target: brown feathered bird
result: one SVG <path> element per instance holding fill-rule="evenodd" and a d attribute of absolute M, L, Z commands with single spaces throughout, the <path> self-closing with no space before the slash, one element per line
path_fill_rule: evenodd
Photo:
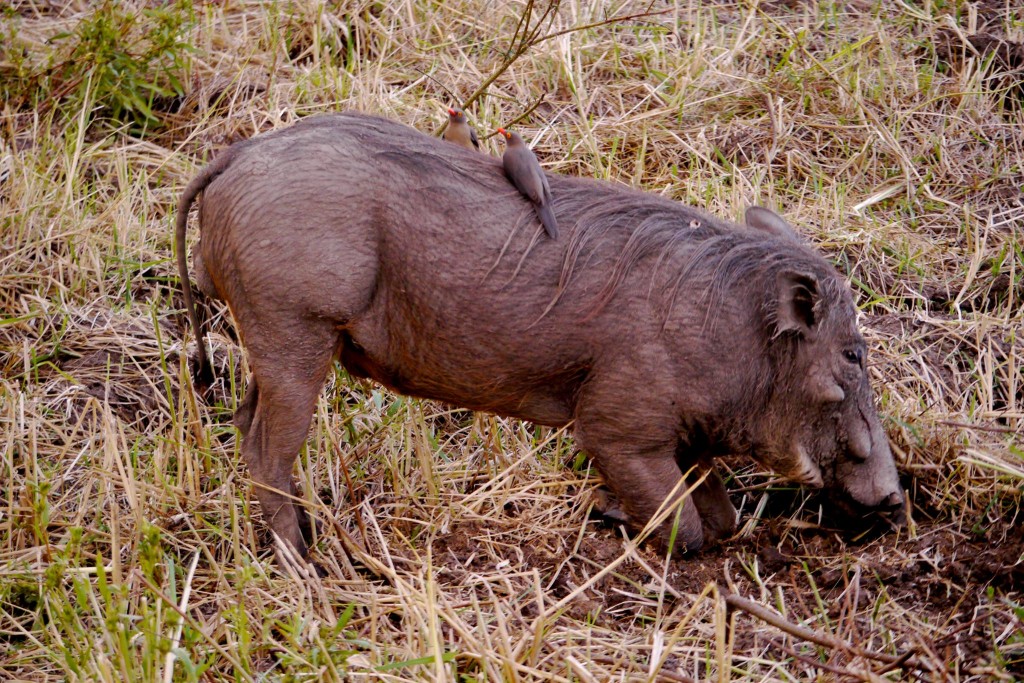
<path fill-rule="evenodd" d="M 460 110 L 456 108 L 448 108 L 449 122 L 443 135 L 443 139 L 465 147 L 471 149 L 479 150 L 479 141 L 474 128 L 470 126 L 464 113 Z"/>
<path fill-rule="evenodd" d="M 552 196 L 546 176 L 533 152 L 528 148 L 519 134 L 501 128 L 497 131 L 506 139 L 506 148 L 502 160 L 505 173 L 521 194 L 533 203 L 537 214 L 548 235 L 553 239 L 559 238 L 559 228 L 551 206 Z"/>

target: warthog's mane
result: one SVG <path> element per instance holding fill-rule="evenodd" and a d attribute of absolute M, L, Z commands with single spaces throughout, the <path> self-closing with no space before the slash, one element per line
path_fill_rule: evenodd
<path fill-rule="evenodd" d="M 549 173 L 555 211 L 565 230 L 562 239 L 567 240 L 557 291 L 544 314 L 551 310 L 577 276 L 598 267 L 609 274 L 583 315 L 595 316 L 611 301 L 630 272 L 642 262 L 652 262 L 649 297 L 661 299 L 666 320 L 680 291 L 685 288 L 689 297 L 701 296 L 712 311 L 724 297 L 742 294 L 770 306 L 778 274 L 785 271 L 811 274 L 817 279 L 823 308 L 841 299 L 844 287 L 832 266 L 806 245 L 723 220 L 673 200 L 602 181 Z M 374 150 L 377 156 L 395 161 L 440 188 L 453 181 L 475 184 L 491 192 L 507 191 L 507 182 L 501 173 L 481 173 L 483 165 L 500 165 L 500 160 L 447 143 L 386 118 L 352 112 L 308 118 L 297 124 L 296 129 L 335 128 L 343 138 L 349 136 Z M 653 291 L 657 282 L 670 283 L 659 291 Z M 610 269 L 605 261 L 615 253 Z"/>
<path fill-rule="evenodd" d="M 630 271 L 643 261 L 652 263 L 649 296 L 660 298 L 666 319 L 680 291 L 685 288 L 688 296 L 704 298 L 709 310 L 714 310 L 726 296 L 735 296 L 738 291 L 768 307 L 769 319 L 775 312 L 768 302 L 776 293 L 775 283 L 779 274 L 787 271 L 811 275 L 817 280 L 823 309 L 840 300 L 844 287 L 834 269 L 824 258 L 805 245 L 722 220 L 668 199 L 625 189 L 609 194 L 607 188 L 587 183 L 556 194 L 558 215 L 573 217 L 554 304 L 581 269 L 591 266 L 595 256 L 609 254 L 601 242 L 612 241 L 617 253 L 607 279 L 588 309 L 588 317 L 596 315 L 610 302 Z M 670 283 L 658 292 L 653 291 L 656 282 Z"/>

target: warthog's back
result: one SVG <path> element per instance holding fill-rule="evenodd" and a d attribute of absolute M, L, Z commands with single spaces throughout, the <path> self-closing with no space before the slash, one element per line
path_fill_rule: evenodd
<path fill-rule="evenodd" d="M 569 394 L 599 356 L 656 336 L 648 302 L 652 287 L 666 283 L 672 272 L 663 270 L 657 280 L 649 259 L 637 258 L 617 276 L 624 281 L 612 292 L 607 290 L 622 256 L 646 242 L 678 242 L 680 236 L 736 229 L 682 205 L 618 186 L 562 176 L 550 177 L 556 213 L 565 233 L 557 242 L 543 236 L 532 207 L 505 178 L 500 160 L 453 145 L 388 120 L 354 113 L 313 118 L 232 149 L 231 164 L 207 188 L 202 212 L 203 256 L 215 284 L 239 317 L 246 306 L 283 307 L 337 320 L 363 355 L 342 357 L 358 370 L 402 391 L 561 425 L 570 418 L 568 402 L 510 409 L 511 397 L 531 393 L 530 386 L 563 385 Z M 603 315 L 592 315 L 599 296 L 611 296 Z M 639 240 L 634 233 L 646 223 L 659 223 Z M 619 321 L 613 334 L 606 333 L 609 314 Z"/>

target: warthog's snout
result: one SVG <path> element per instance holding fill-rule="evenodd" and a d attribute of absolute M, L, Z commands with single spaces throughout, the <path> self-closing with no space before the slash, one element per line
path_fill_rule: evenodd
<path fill-rule="evenodd" d="M 838 514 L 838 521 L 844 525 L 857 529 L 861 529 L 872 526 L 880 520 L 895 529 L 905 526 L 907 517 L 906 493 L 900 488 L 890 492 L 876 502 L 866 503 L 857 500 L 846 491 L 835 492 L 828 494 L 831 501 L 835 503 L 835 508 Z"/>

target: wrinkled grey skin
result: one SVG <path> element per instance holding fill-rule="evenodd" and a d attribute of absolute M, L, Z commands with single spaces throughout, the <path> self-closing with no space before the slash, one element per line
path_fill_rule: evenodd
<path fill-rule="evenodd" d="M 803 244 L 780 217 L 764 209 L 751 209 L 745 227 L 725 222 L 669 200 L 604 182 L 549 175 L 557 218 L 566 231 L 559 242 L 540 238 L 531 203 L 508 184 L 498 160 L 437 140 L 395 122 L 354 113 L 317 117 L 229 148 L 188 185 L 179 205 L 176 241 L 190 314 L 192 307 L 184 256 L 184 235 L 189 206 L 201 191 L 198 281 L 204 290 L 228 302 L 254 371 L 236 418 L 256 495 L 273 530 L 302 554 L 306 551 L 291 473 L 325 377 L 335 358 L 356 376 L 369 377 L 399 392 L 558 427 L 571 423 L 578 445 L 589 454 L 635 528 L 643 527 L 689 468 L 709 476 L 680 507 L 676 550 L 691 551 L 734 532 L 736 513 L 713 466 L 714 456 L 745 453 L 776 472 L 812 487 L 828 487 L 837 506 L 855 513 L 880 512 L 900 523 L 904 498 L 888 443 L 876 413 L 865 367 L 866 351 L 849 288 L 827 261 Z M 666 523 L 656 535 L 666 545 L 672 532 Z"/>

